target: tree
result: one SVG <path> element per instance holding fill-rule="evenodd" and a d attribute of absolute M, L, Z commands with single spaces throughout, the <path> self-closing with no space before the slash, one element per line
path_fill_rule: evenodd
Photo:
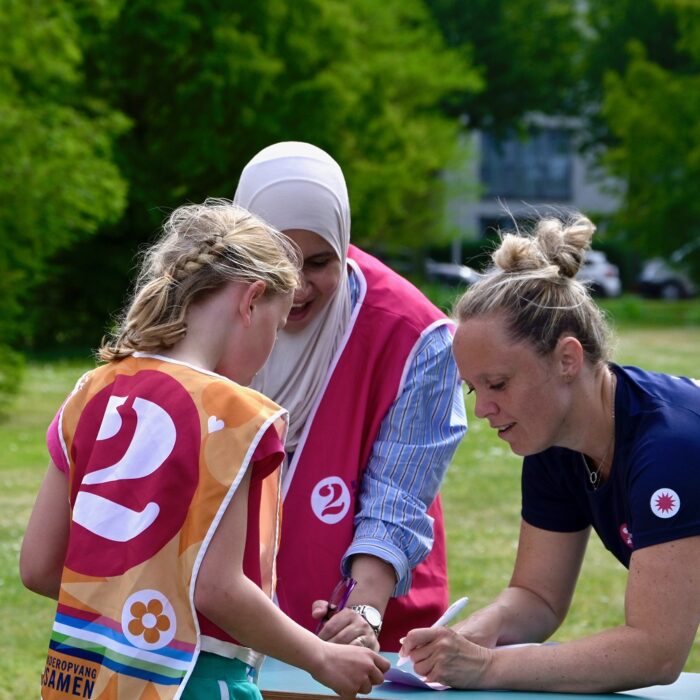
<path fill-rule="evenodd" d="M 659 9 L 673 13 L 677 29 L 675 44 L 666 50 L 680 54 L 674 70 L 652 61 L 642 43 L 632 43 L 629 63 L 623 74 L 609 73 L 606 79 L 603 112 L 616 142 L 608 151 L 607 162 L 612 171 L 627 184 L 623 205 L 615 223 L 626 239 L 649 254 L 667 255 L 690 241 L 700 241 L 700 202 L 696 193 L 700 190 L 700 3 L 683 0 L 659 0 Z M 688 258 L 696 273 L 700 273 L 700 245 Z"/>
<path fill-rule="evenodd" d="M 29 293 L 45 275 L 51 255 L 95 233 L 99 225 L 119 217 L 125 202 L 126 186 L 112 160 L 112 140 L 126 125 L 126 120 L 100 100 L 90 99 L 83 90 L 81 36 L 76 20 L 76 7 L 58 0 L 30 3 L 19 0 L 4 0 L 0 21 L 0 33 L 4 38 L 0 45 L 0 199 L 3 203 L 0 213 L 0 326 L 0 387 L 8 387 L 17 382 L 18 356 L 11 351 L 30 335 L 30 316 L 26 304 Z M 108 22 L 109 12 L 97 4 L 92 11 L 95 19 Z"/>
<path fill-rule="evenodd" d="M 687 54 L 679 50 L 678 43 L 680 35 L 676 16 L 659 0 L 587 0 L 584 23 L 586 28 L 585 37 L 585 56 L 580 100 L 583 112 L 586 116 L 589 131 L 585 147 L 599 149 L 614 143 L 615 138 L 602 112 L 607 74 L 623 75 L 641 49 L 648 59 L 662 68 L 674 72 L 683 72 L 691 68 Z"/>
<path fill-rule="evenodd" d="M 468 115 L 470 127 L 500 131 L 518 126 L 523 116 L 530 111 L 551 114 L 572 114 L 577 110 L 584 51 L 578 4 L 569 0 L 432 0 L 426 0 L 449 45 L 459 49 L 469 56 L 484 78 L 485 88 L 482 93 L 465 92 L 452 98 L 447 105 L 453 114 Z"/>
<path fill-rule="evenodd" d="M 476 91 L 481 83 L 462 55 L 447 48 L 420 0 L 311 0 L 251 2 L 238 0 L 130 0 L 108 30 L 97 34 L 89 53 L 91 92 L 129 116 L 135 126 L 118 141 L 117 162 L 130 184 L 128 208 L 120 223 L 102 231 L 98 238 L 60 258 L 61 275 L 53 279 L 53 307 L 59 307 L 83 285 L 100 287 L 101 295 L 80 296 L 76 323 L 58 328 L 48 314 L 46 332 L 67 341 L 95 337 L 95 327 L 119 306 L 136 247 L 154 234 L 166 209 L 210 196 L 232 197 L 241 168 L 260 148 L 279 140 L 307 140 L 327 150 L 339 161 L 347 176 L 353 212 L 353 239 L 363 244 L 390 243 L 394 245 L 427 237 L 436 231 L 438 178 L 434 177 L 454 147 L 457 124 L 438 109 L 450 93 Z"/>

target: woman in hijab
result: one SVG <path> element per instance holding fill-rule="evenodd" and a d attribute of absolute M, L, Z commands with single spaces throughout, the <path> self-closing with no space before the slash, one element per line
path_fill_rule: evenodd
<path fill-rule="evenodd" d="M 286 613 L 327 640 L 397 651 L 400 637 L 415 626 L 429 626 L 445 609 L 448 599 L 444 530 L 438 488 L 466 426 L 463 396 L 451 352 L 452 338 L 448 319 L 409 283 L 370 255 L 350 244 L 350 209 L 346 185 L 340 166 L 324 151 L 308 143 L 282 142 L 263 149 L 244 167 L 234 200 L 288 235 L 303 253 L 302 285 L 295 294 L 294 304 L 269 361 L 253 382 L 253 386 L 291 411 L 287 444 L 288 458 L 283 483 L 284 513 L 277 569 L 279 604 Z"/>

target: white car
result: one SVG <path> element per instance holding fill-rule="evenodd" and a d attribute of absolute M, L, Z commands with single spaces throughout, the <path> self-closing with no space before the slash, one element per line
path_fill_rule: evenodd
<path fill-rule="evenodd" d="M 577 275 L 577 279 L 586 284 L 593 295 L 604 297 L 616 297 L 621 294 L 622 288 L 619 270 L 617 266 L 609 262 L 603 251 L 588 250 L 584 262 Z"/>
<path fill-rule="evenodd" d="M 449 285 L 468 286 L 477 281 L 480 277 L 479 273 L 472 268 L 466 265 L 454 263 L 439 262 L 428 258 L 425 262 L 425 267 L 426 277 L 430 280 L 444 283 Z"/>

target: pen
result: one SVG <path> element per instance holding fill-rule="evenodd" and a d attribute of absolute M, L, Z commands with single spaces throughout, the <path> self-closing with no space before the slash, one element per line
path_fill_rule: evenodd
<path fill-rule="evenodd" d="M 445 612 L 430 626 L 434 628 L 447 625 L 450 622 L 465 608 L 469 601 L 469 597 L 464 597 L 459 599 L 449 606 Z M 397 667 L 403 665 L 409 661 L 410 657 L 406 656 L 404 657 L 400 657 L 397 663 Z"/>
<path fill-rule="evenodd" d="M 357 581 L 350 577 L 345 577 L 339 581 L 331 594 L 328 602 L 328 606 L 326 614 L 318 623 L 315 633 L 318 635 L 325 622 L 326 622 L 335 614 L 345 607 L 348 601 L 350 595 L 357 584 Z"/>
<path fill-rule="evenodd" d="M 464 609 L 470 600 L 467 596 L 459 599 L 449 606 L 443 615 L 438 618 L 430 627 L 433 628 L 446 625 Z"/>

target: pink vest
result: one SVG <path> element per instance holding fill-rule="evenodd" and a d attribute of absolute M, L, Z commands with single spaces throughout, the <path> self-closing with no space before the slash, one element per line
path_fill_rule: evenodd
<path fill-rule="evenodd" d="M 313 600 L 327 599 L 340 576 L 339 563 L 354 537 L 353 521 L 360 484 L 382 421 L 403 387 L 406 372 L 420 339 L 425 332 L 449 321 L 416 288 L 373 257 L 352 246 L 349 251 L 349 263 L 355 270 L 363 288 L 352 316 L 348 334 L 331 367 L 327 385 L 301 439 L 285 477 L 281 543 L 277 566 L 278 580 L 277 593 L 281 608 L 294 619 L 308 629 L 314 629 L 316 624 L 310 613 Z M 448 590 L 444 526 L 439 495 L 427 511 L 434 519 L 434 544 L 431 553 L 412 573 L 412 587 L 407 595 L 389 600 L 379 641 L 383 650 L 398 651 L 399 641 L 411 628 L 431 625 L 448 606 Z"/>

